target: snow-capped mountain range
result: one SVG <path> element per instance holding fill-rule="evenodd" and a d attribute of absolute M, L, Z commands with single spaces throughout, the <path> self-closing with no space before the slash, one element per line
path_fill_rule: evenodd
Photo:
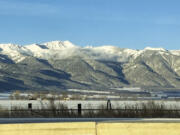
<path fill-rule="evenodd" d="M 180 50 L 171 50 L 169 51 L 162 48 L 156 48 L 146 47 L 146 48 L 142 50 L 124 49 L 115 46 L 105 45 L 107 46 L 91 47 L 93 46 L 80 47 L 75 45 L 69 41 L 51 41 L 53 42 L 48 42 L 40 44 L 33 44 L 21 46 L 22 45 L 10 44 L 0 44 L 0 48 L 1 54 L 3 54 L 7 55 L 11 58 L 16 62 L 19 62 L 23 60 L 27 56 L 31 56 L 39 58 L 47 59 L 51 58 L 56 59 L 64 59 L 69 57 L 76 56 L 87 58 L 97 59 L 102 60 L 108 60 L 120 62 L 126 61 L 131 57 L 135 58 L 141 55 L 142 55 L 148 51 L 154 51 L 160 54 L 171 55 L 175 55 L 180 56 Z"/>
<path fill-rule="evenodd" d="M 99 89 L 111 87 L 131 86 L 166 87 L 180 87 L 180 50 L 168 50 L 161 48 L 155 48 L 147 47 L 142 50 L 135 50 L 108 45 L 96 47 L 89 46 L 83 47 L 75 45 L 69 41 L 54 41 L 46 43 L 26 45 L 22 46 L 13 44 L 0 44 L 0 85 L 3 85 L 2 90 L 6 90 L 19 89 L 26 90 L 30 89 L 35 90 L 44 90 L 54 89 L 54 90 L 70 88 L 95 88 Z"/>

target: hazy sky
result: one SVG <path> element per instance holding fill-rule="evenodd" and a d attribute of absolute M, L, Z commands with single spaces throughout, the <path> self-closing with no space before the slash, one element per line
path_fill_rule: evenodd
<path fill-rule="evenodd" d="M 147 46 L 156 47 L 162 47 L 168 49 L 180 49 L 180 0 L 0 0 L 0 43 L 8 43 L 25 44 L 38 43 L 55 40 L 69 40 L 75 44 L 82 46 L 89 45 L 95 46 L 104 45 L 115 45 L 123 48 L 142 49 Z"/>

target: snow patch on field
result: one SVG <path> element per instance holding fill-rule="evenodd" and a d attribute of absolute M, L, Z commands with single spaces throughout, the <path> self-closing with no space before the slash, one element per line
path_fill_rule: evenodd
<path fill-rule="evenodd" d="M 75 89 L 69 89 L 66 91 L 73 92 L 77 92 L 86 93 L 90 93 L 103 94 L 112 94 L 114 92 L 104 91 L 91 90 L 87 90 Z"/>

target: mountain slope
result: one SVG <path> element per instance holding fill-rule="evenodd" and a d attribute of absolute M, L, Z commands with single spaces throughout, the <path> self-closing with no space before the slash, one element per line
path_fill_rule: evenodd
<path fill-rule="evenodd" d="M 145 87 L 173 87 L 177 88 L 180 87 L 180 50 L 166 50 L 162 48 L 152 48 L 148 47 L 142 50 L 123 49 L 113 46 L 87 47 L 80 47 L 75 45 L 68 41 L 53 41 L 45 43 L 21 46 L 12 44 L 0 44 L 0 79 L 1 91 L 14 90 L 18 89 L 21 90 L 64 90 L 69 88 L 90 89 L 106 89 L 114 87 L 132 86 Z"/>

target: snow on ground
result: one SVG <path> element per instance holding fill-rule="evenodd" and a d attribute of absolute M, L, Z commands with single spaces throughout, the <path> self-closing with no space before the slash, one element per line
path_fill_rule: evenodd
<path fill-rule="evenodd" d="M 0 93 L 0 100 L 5 99 L 9 99 L 10 93 Z"/>
<path fill-rule="evenodd" d="M 123 90 L 132 91 L 138 92 L 143 90 L 139 87 L 125 87 L 121 88 L 110 88 L 116 90 L 121 90 L 119 91 Z"/>
<path fill-rule="evenodd" d="M 69 92 L 77 92 L 86 93 L 90 93 L 103 94 L 112 94 L 114 92 L 106 91 L 101 91 L 93 90 L 89 90 L 75 89 L 68 89 Z"/>

